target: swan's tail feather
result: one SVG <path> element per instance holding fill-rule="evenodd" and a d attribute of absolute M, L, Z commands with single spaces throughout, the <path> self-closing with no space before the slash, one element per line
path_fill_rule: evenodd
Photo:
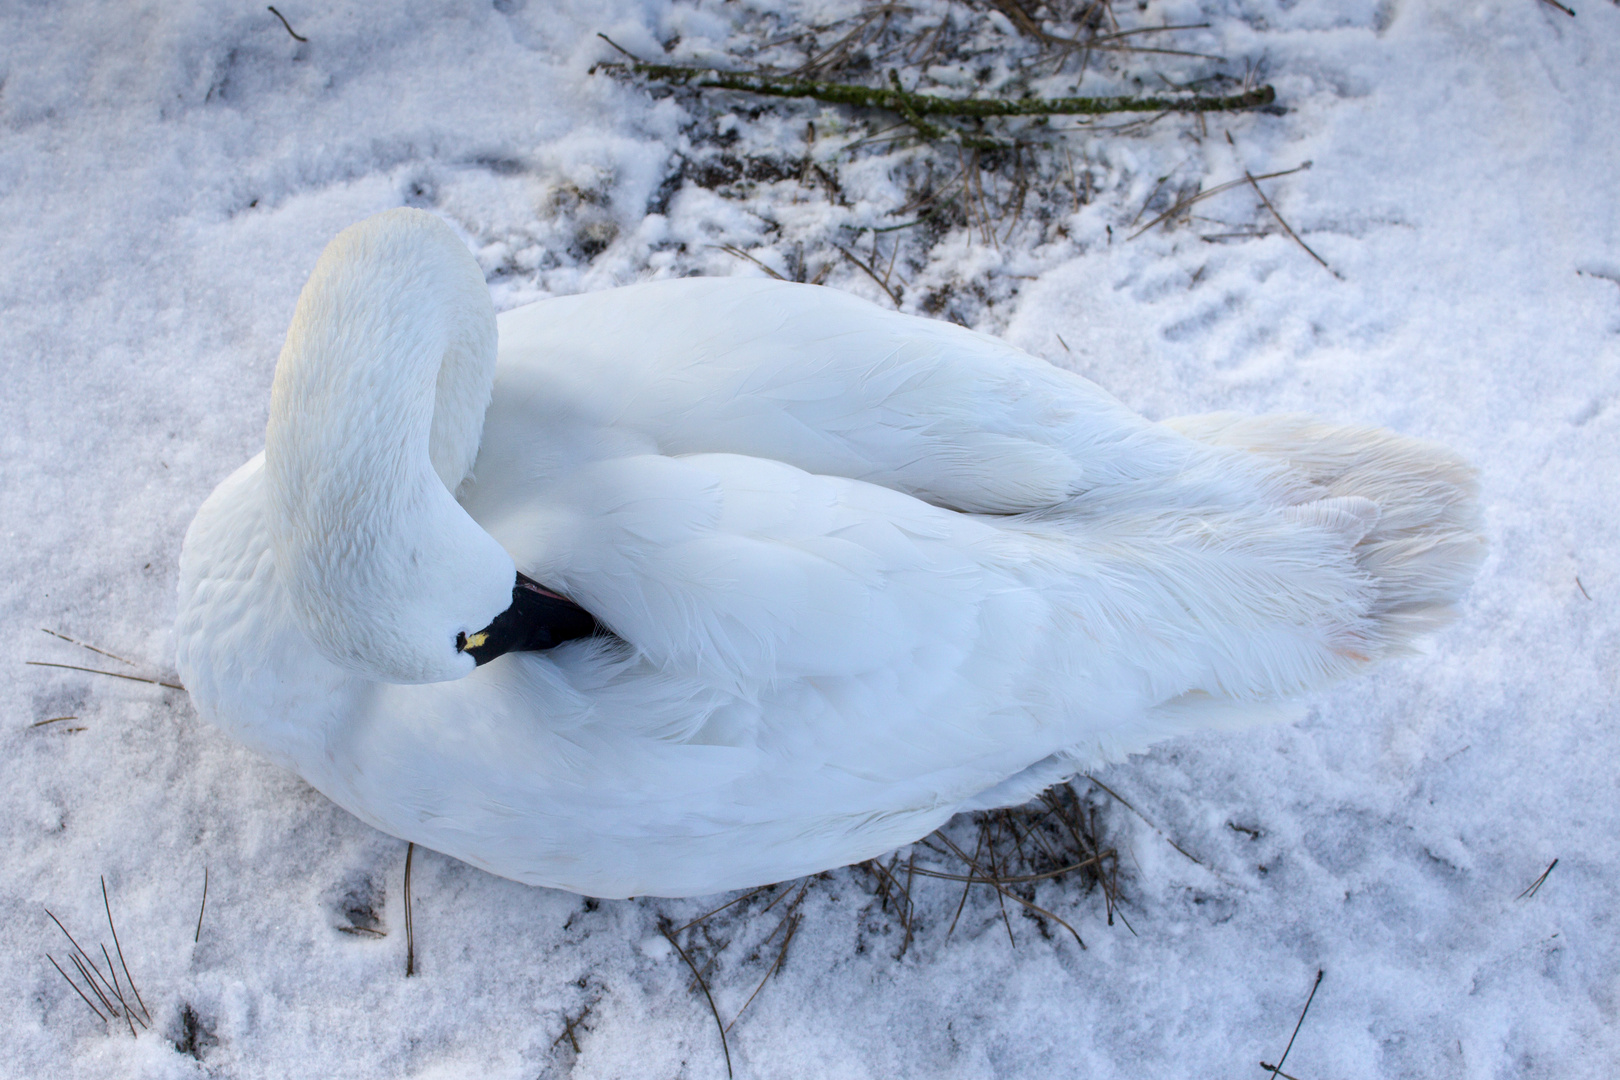
<path fill-rule="evenodd" d="M 1212 414 L 1168 420 L 1167 426 L 1206 445 L 1246 451 L 1281 465 L 1304 485 L 1304 500 L 1289 509 L 1295 520 L 1333 528 L 1347 537 L 1359 568 L 1372 580 L 1374 592 L 1363 637 L 1368 646 L 1367 660 L 1407 651 L 1414 637 L 1447 624 L 1455 615 L 1455 606 L 1475 578 L 1485 551 L 1476 471 L 1456 454 L 1442 447 L 1377 428 L 1332 425 L 1307 417 Z"/>

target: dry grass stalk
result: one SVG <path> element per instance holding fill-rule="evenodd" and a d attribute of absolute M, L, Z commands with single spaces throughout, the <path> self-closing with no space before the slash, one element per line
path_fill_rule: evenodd
<path fill-rule="evenodd" d="M 1257 178 L 1245 171 L 1245 178 L 1278 223 L 1290 237 L 1320 265 L 1336 278 L 1343 280 L 1343 276 L 1336 271 L 1298 236 L 1258 185 Z"/>
<path fill-rule="evenodd" d="M 97 674 L 179 690 L 185 689 L 180 684 L 167 682 L 156 679 L 111 672 L 74 665 L 26 660 L 25 665 L 57 668 Z"/>
<path fill-rule="evenodd" d="M 1118 912 L 1118 854 L 1101 840 L 1096 815 L 1071 784 L 1061 784 L 1046 792 L 1036 806 L 977 813 L 972 853 L 948 833 L 961 831 L 956 822 L 914 844 L 904 856 L 904 883 L 899 874 L 900 854 L 856 866 L 872 878 L 879 910 L 888 912 L 891 904 L 905 936 L 894 958 L 899 959 L 909 949 L 917 928 L 918 901 L 913 884 L 916 879 L 931 879 L 962 884 L 944 938 L 951 939 L 976 885 L 990 887 L 996 897 L 997 913 L 1012 944 L 1017 947 L 1008 900 L 1023 908 L 1043 928 L 1050 922 L 1064 928 L 1084 950 L 1084 940 L 1070 923 L 1036 901 L 1036 887 L 1042 883 L 1079 879 L 1086 888 L 1101 887 L 1109 926 Z"/>
<path fill-rule="evenodd" d="M 118 661 L 132 667 L 139 667 L 136 663 L 118 655 L 47 628 L 40 628 L 42 632 L 59 639 L 76 645 L 98 654 Z"/>
<path fill-rule="evenodd" d="M 728 1078 L 734 1076 L 731 1062 L 727 1037 L 727 1026 L 723 1024 L 707 982 L 688 954 L 681 946 L 665 920 L 660 919 L 659 929 L 691 971 L 707 1001 L 720 1034 L 723 1052 L 725 1058 Z"/>
<path fill-rule="evenodd" d="M 1133 240 L 1162 223 L 1172 219 L 1196 203 L 1248 183 L 1290 175 L 1311 168 L 1312 163 L 1308 161 L 1295 168 L 1254 176 L 1246 172 L 1244 178 L 1229 181 L 1178 200 L 1168 209 L 1126 238 Z M 1157 194 L 1160 187 L 1156 187 L 1148 202 Z M 1160 179 L 1159 186 L 1168 181 L 1166 177 Z"/>
<path fill-rule="evenodd" d="M 1212 867 L 1183 848 L 1171 837 L 1157 826 L 1129 802 L 1112 789 L 1095 778 L 1088 775 L 1087 779 L 1137 816 L 1174 849 L 1190 861 L 1202 867 L 1219 878 L 1220 876 Z"/>
<path fill-rule="evenodd" d="M 1320 969 L 1317 974 L 1312 988 L 1283 1054 L 1275 1065 L 1268 1065 L 1262 1061 L 1260 1066 L 1271 1071 L 1273 1077 L 1286 1076 L 1281 1070 L 1292 1047 L 1312 1003 L 1323 978 L 1324 972 Z"/>

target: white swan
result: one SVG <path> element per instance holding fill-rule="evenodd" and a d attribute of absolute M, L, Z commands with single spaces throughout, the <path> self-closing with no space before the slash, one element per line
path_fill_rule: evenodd
<path fill-rule="evenodd" d="M 1472 578 L 1482 551 L 1472 470 L 1446 451 L 1387 433 L 1284 418 L 1205 417 L 1155 425 L 1092 384 L 975 332 L 882 310 L 830 289 L 757 280 L 671 280 L 537 303 L 496 318 L 479 267 L 448 227 L 426 212 L 396 209 L 347 229 L 328 246 L 302 294 L 276 372 L 265 450 L 224 481 L 198 512 L 182 552 L 177 661 L 200 712 L 376 827 L 521 881 L 601 896 L 698 894 L 774 881 L 872 857 L 928 833 L 960 809 L 1019 803 L 1063 776 L 1180 731 L 1242 717 L 1363 667 L 1439 621 Z M 543 651 L 513 651 L 474 670 L 492 623 L 523 621 L 518 571 L 575 600 L 611 631 Z"/>

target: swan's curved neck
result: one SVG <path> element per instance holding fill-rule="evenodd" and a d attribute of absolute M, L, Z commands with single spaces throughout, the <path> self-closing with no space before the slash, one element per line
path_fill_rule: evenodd
<path fill-rule="evenodd" d="M 375 216 L 341 233 L 324 252 L 302 293 L 277 367 L 266 439 L 266 467 L 277 568 L 304 628 L 326 658 L 364 675 L 399 682 L 434 681 L 466 674 L 472 662 L 454 651 L 455 634 L 482 628 L 509 604 L 515 571 L 504 551 L 466 515 L 452 495 L 476 457 L 493 378 L 496 338 L 494 314 L 481 271 L 447 225 L 421 211 L 399 210 Z"/>

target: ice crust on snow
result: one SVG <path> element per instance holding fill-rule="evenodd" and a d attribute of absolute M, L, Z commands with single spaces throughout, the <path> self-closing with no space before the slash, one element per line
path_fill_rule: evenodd
<path fill-rule="evenodd" d="M 1204 49 L 1264 61 L 1286 112 L 1215 121 L 1202 141 L 1185 125 L 1095 147 L 1106 196 L 1067 215 L 1065 241 L 998 247 L 953 239 L 912 285 L 986 273 L 1022 283 L 960 313 L 1028 350 L 1088 375 L 1151 417 L 1226 409 L 1305 413 L 1390 427 L 1457 447 L 1481 467 L 1493 553 L 1458 622 L 1418 656 L 1319 696 L 1297 723 L 1177 740 L 1101 776 L 1201 863 L 1183 857 L 1139 817 L 1118 812 L 1132 934 L 1080 900 L 1070 913 L 1090 950 L 1043 939 L 1026 919 L 1010 949 L 993 901 L 973 904 L 951 940 L 925 934 L 903 961 L 859 909 L 871 899 L 854 876 L 835 877 L 807 895 L 804 936 L 729 1036 L 738 1076 L 942 1077 L 1251 1075 L 1281 1052 L 1318 968 L 1328 972 L 1285 1068 L 1294 1076 L 1609 1077 L 1620 1056 L 1620 955 L 1614 917 L 1620 838 L 1615 692 L 1620 663 L 1620 225 L 1620 6 L 1588 0 L 1574 20 L 1542 2 L 1174 0 L 1151 7 L 1153 20 L 1209 23 Z M 0 692 L 0 1076 L 718 1076 L 724 1067 L 712 1019 L 656 927 L 662 912 L 684 922 L 714 904 L 606 902 L 524 887 L 418 850 L 413 885 L 419 976 L 403 978 L 402 843 L 372 831 L 197 719 L 181 691 L 23 664 L 28 659 L 127 670 L 39 632 L 47 626 L 122 654 L 148 674 L 171 670 L 175 563 L 185 526 L 212 486 L 261 446 L 272 368 L 298 289 L 327 239 L 359 217 L 403 202 L 433 207 L 463 230 L 503 306 L 667 273 L 760 273 L 716 246 L 762 244 L 766 209 L 789 235 L 826 236 L 885 198 L 882 162 L 848 166 L 852 205 L 724 197 L 695 185 L 659 192 L 688 119 L 680 100 L 586 73 L 610 52 L 596 32 L 644 55 L 722 53 L 740 4 L 447 2 L 282 8 L 304 44 L 258 7 L 14 5 L 0 13 L 0 366 L 0 633 L 14 673 Z M 1334 278 L 1283 235 L 1208 244 L 1187 228 L 1125 240 L 1127 222 L 1165 174 L 1223 180 L 1309 162 L 1313 168 L 1267 185 L 1276 207 L 1340 276 Z M 95 1020 L 44 960 L 65 945 L 43 909 L 98 940 L 102 874 L 154 1029 L 137 1039 Z M 768 113 L 739 137 L 799 155 L 801 129 Z M 1217 222 L 1254 213 L 1252 194 L 1239 188 L 1199 204 Z M 824 19 L 855 7 L 782 2 L 747 7 Z M 741 978 L 716 994 L 729 1019 L 754 985 Z M 874 283 L 845 266 L 832 283 L 880 299 Z M 210 893 L 199 941 L 192 942 L 206 866 Z M 563 1024 L 589 1006 L 575 1052 Z M 1555 857 L 1559 864 L 1534 896 L 1518 898 Z M 338 932 L 368 921 L 386 937 Z"/>

